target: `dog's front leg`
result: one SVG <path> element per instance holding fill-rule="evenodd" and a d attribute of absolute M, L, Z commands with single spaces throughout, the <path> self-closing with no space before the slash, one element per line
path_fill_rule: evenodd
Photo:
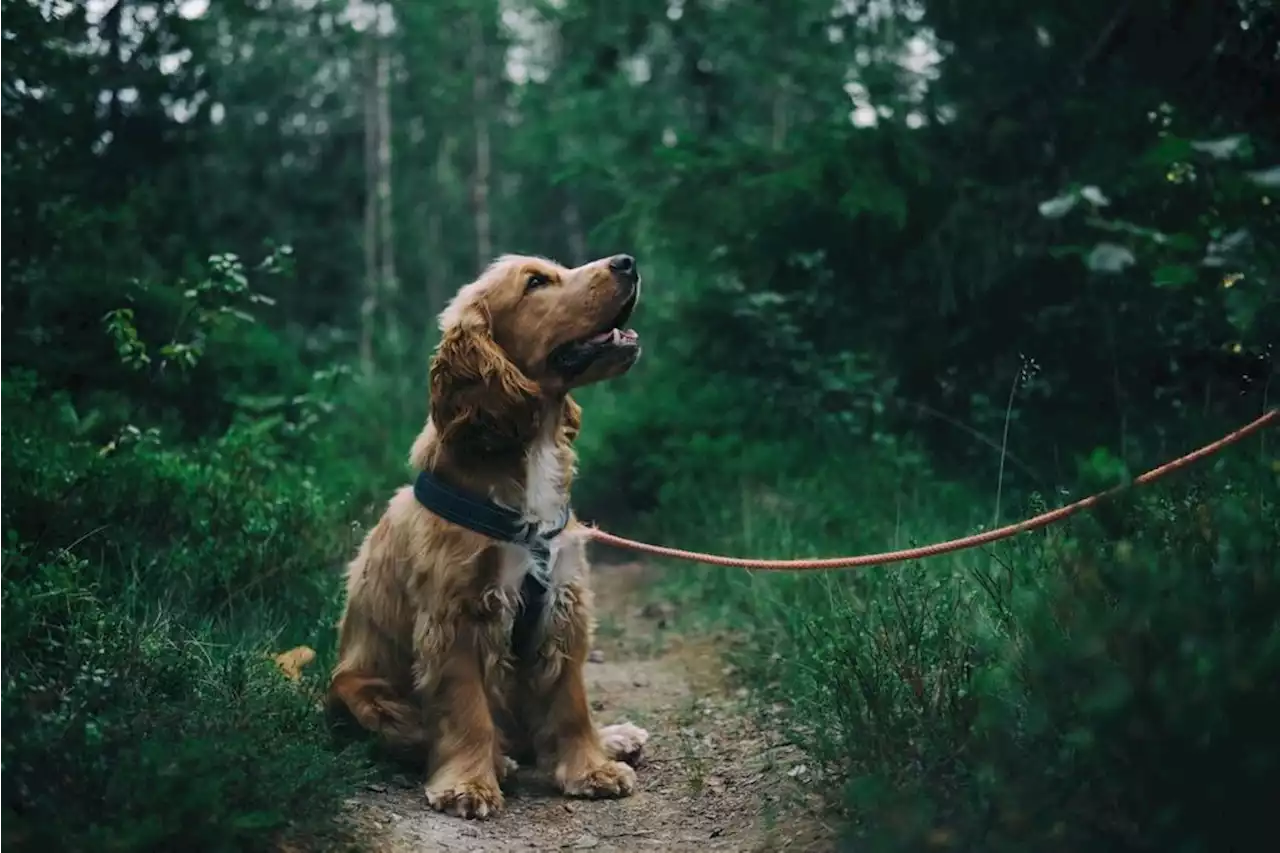
<path fill-rule="evenodd" d="M 487 818 L 501 810 L 504 802 L 495 770 L 495 757 L 501 755 L 486 683 L 496 660 L 492 650 L 495 628 L 469 614 L 458 614 L 452 622 L 452 631 L 419 627 L 418 636 L 418 687 L 435 727 L 431 748 L 426 798 L 433 809 L 468 818 Z"/>
<path fill-rule="evenodd" d="M 587 698 L 583 672 L 591 641 L 590 590 L 580 581 L 572 581 L 555 591 L 543 622 L 543 634 L 534 660 L 522 662 L 530 695 L 535 747 L 541 760 L 550 764 L 557 784 L 566 795 L 583 797 L 623 797 L 632 794 L 636 787 L 636 775 L 631 767 L 619 761 L 595 727 Z M 641 745 L 648 734 L 629 726 L 621 727 L 639 734 Z"/>

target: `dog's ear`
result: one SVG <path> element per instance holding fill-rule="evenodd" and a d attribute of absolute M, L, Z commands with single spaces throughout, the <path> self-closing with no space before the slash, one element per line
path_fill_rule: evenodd
<path fill-rule="evenodd" d="M 430 382 L 430 409 L 441 441 L 468 445 L 479 451 L 500 452 L 522 446 L 532 439 L 536 431 L 538 387 L 526 377 L 494 341 L 486 318 L 479 310 L 469 312 L 446 330 L 432 360 Z"/>

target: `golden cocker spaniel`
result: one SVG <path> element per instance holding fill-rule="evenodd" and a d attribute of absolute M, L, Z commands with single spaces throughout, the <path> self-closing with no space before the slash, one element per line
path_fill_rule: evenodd
<path fill-rule="evenodd" d="M 584 530 L 568 510 L 581 408 L 568 396 L 571 389 L 626 373 L 641 354 L 637 336 L 625 326 L 639 298 L 640 279 L 634 258 L 617 254 L 570 270 L 536 257 L 503 256 L 457 294 L 440 316 L 441 339 L 430 368 L 430 419 L 412 447 L 410 462 L 420 475 L 416 487 L 399 490 L 349 566 L 346 605 L 340 625 L 339 659 L 330 685 L 330 703 L 393 745 L 422 752 L 428 759 L 426 797 L 432 808 L 465 817 L 488 818 L 504 806 L 500 783 L 517 764 L 507 756 L 535 756 L 566 795 L 588 797 L 625 797 L 635 790 L 636 774 L 626 761 L 636 759 L 649 734 L 627 723 L 597 729 L 592 719 L 582 676 L 594 629 Z"/>

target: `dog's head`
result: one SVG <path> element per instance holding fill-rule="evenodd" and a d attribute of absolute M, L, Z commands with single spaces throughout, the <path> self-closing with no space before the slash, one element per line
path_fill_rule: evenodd
<path fill-rule="evenodd" d="M 624 374 L 641 355 L 637 334 L 625 327 L 639 298 L 640 278 L 635 260 L 629 255 L 613 255 L 570 270 L 543 258 L 507 255 L 494 262 L 477 280 L 463 287 L 440 317 L 442 338 L 431 365 L 431 408 L 436 427 L 445 438 L 467 426 L 489 435 L 485 443 L 495 445 L 528 440 L 537 428 L 541 402 L 563 396 L 571 389 Z"/>

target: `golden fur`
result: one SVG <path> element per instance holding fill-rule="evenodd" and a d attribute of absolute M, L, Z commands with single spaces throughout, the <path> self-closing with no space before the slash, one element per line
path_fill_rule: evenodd
<path fill-rule="evenodd" d="M 591 716 L 582 673 L 594 633 L 583 527 L 574 518 L 553 543 L 552 578 L 532 655 L 516 660 L 509 638 L 529 555 L 522 549 L 444 521 L 418 504 L 410 487 L 399 490 L 349 566 L 346 607 L 340 625 L 339 661 L 332 676 L 330 702 L 392 745 L 419 750 L 428 758 L 426 796 L 432 808 L 466 817 L 486 818 L 503 808 L 500 780 L 516 765 L 508 756 L 534 753 L 564 793 L 574 796 L 627 796 L 636 788 L 635 770 L 616 759 L 637 755 L 648 734 L 628 723 L 597 730 Z M 582 341 L 631 309 L 640 285 L 630 258 L 621 255 L 569 270 L 539 258 L 508 256 L 499 259 L 474 282 L 463 287 L 440 317 L 442 338 L 431 364 L 430 418 L 411 449 L 414 470 L 430 470 L 453 484 L 522 511 L 529 520 L 553 524 L 569 496 L 581 410 L 567 394 L 572 388 L 624 373 L 640 354 L 632 333 L 595 346 L 586 368 L 567 378 L 551 364 L 556 349 Z"/>

